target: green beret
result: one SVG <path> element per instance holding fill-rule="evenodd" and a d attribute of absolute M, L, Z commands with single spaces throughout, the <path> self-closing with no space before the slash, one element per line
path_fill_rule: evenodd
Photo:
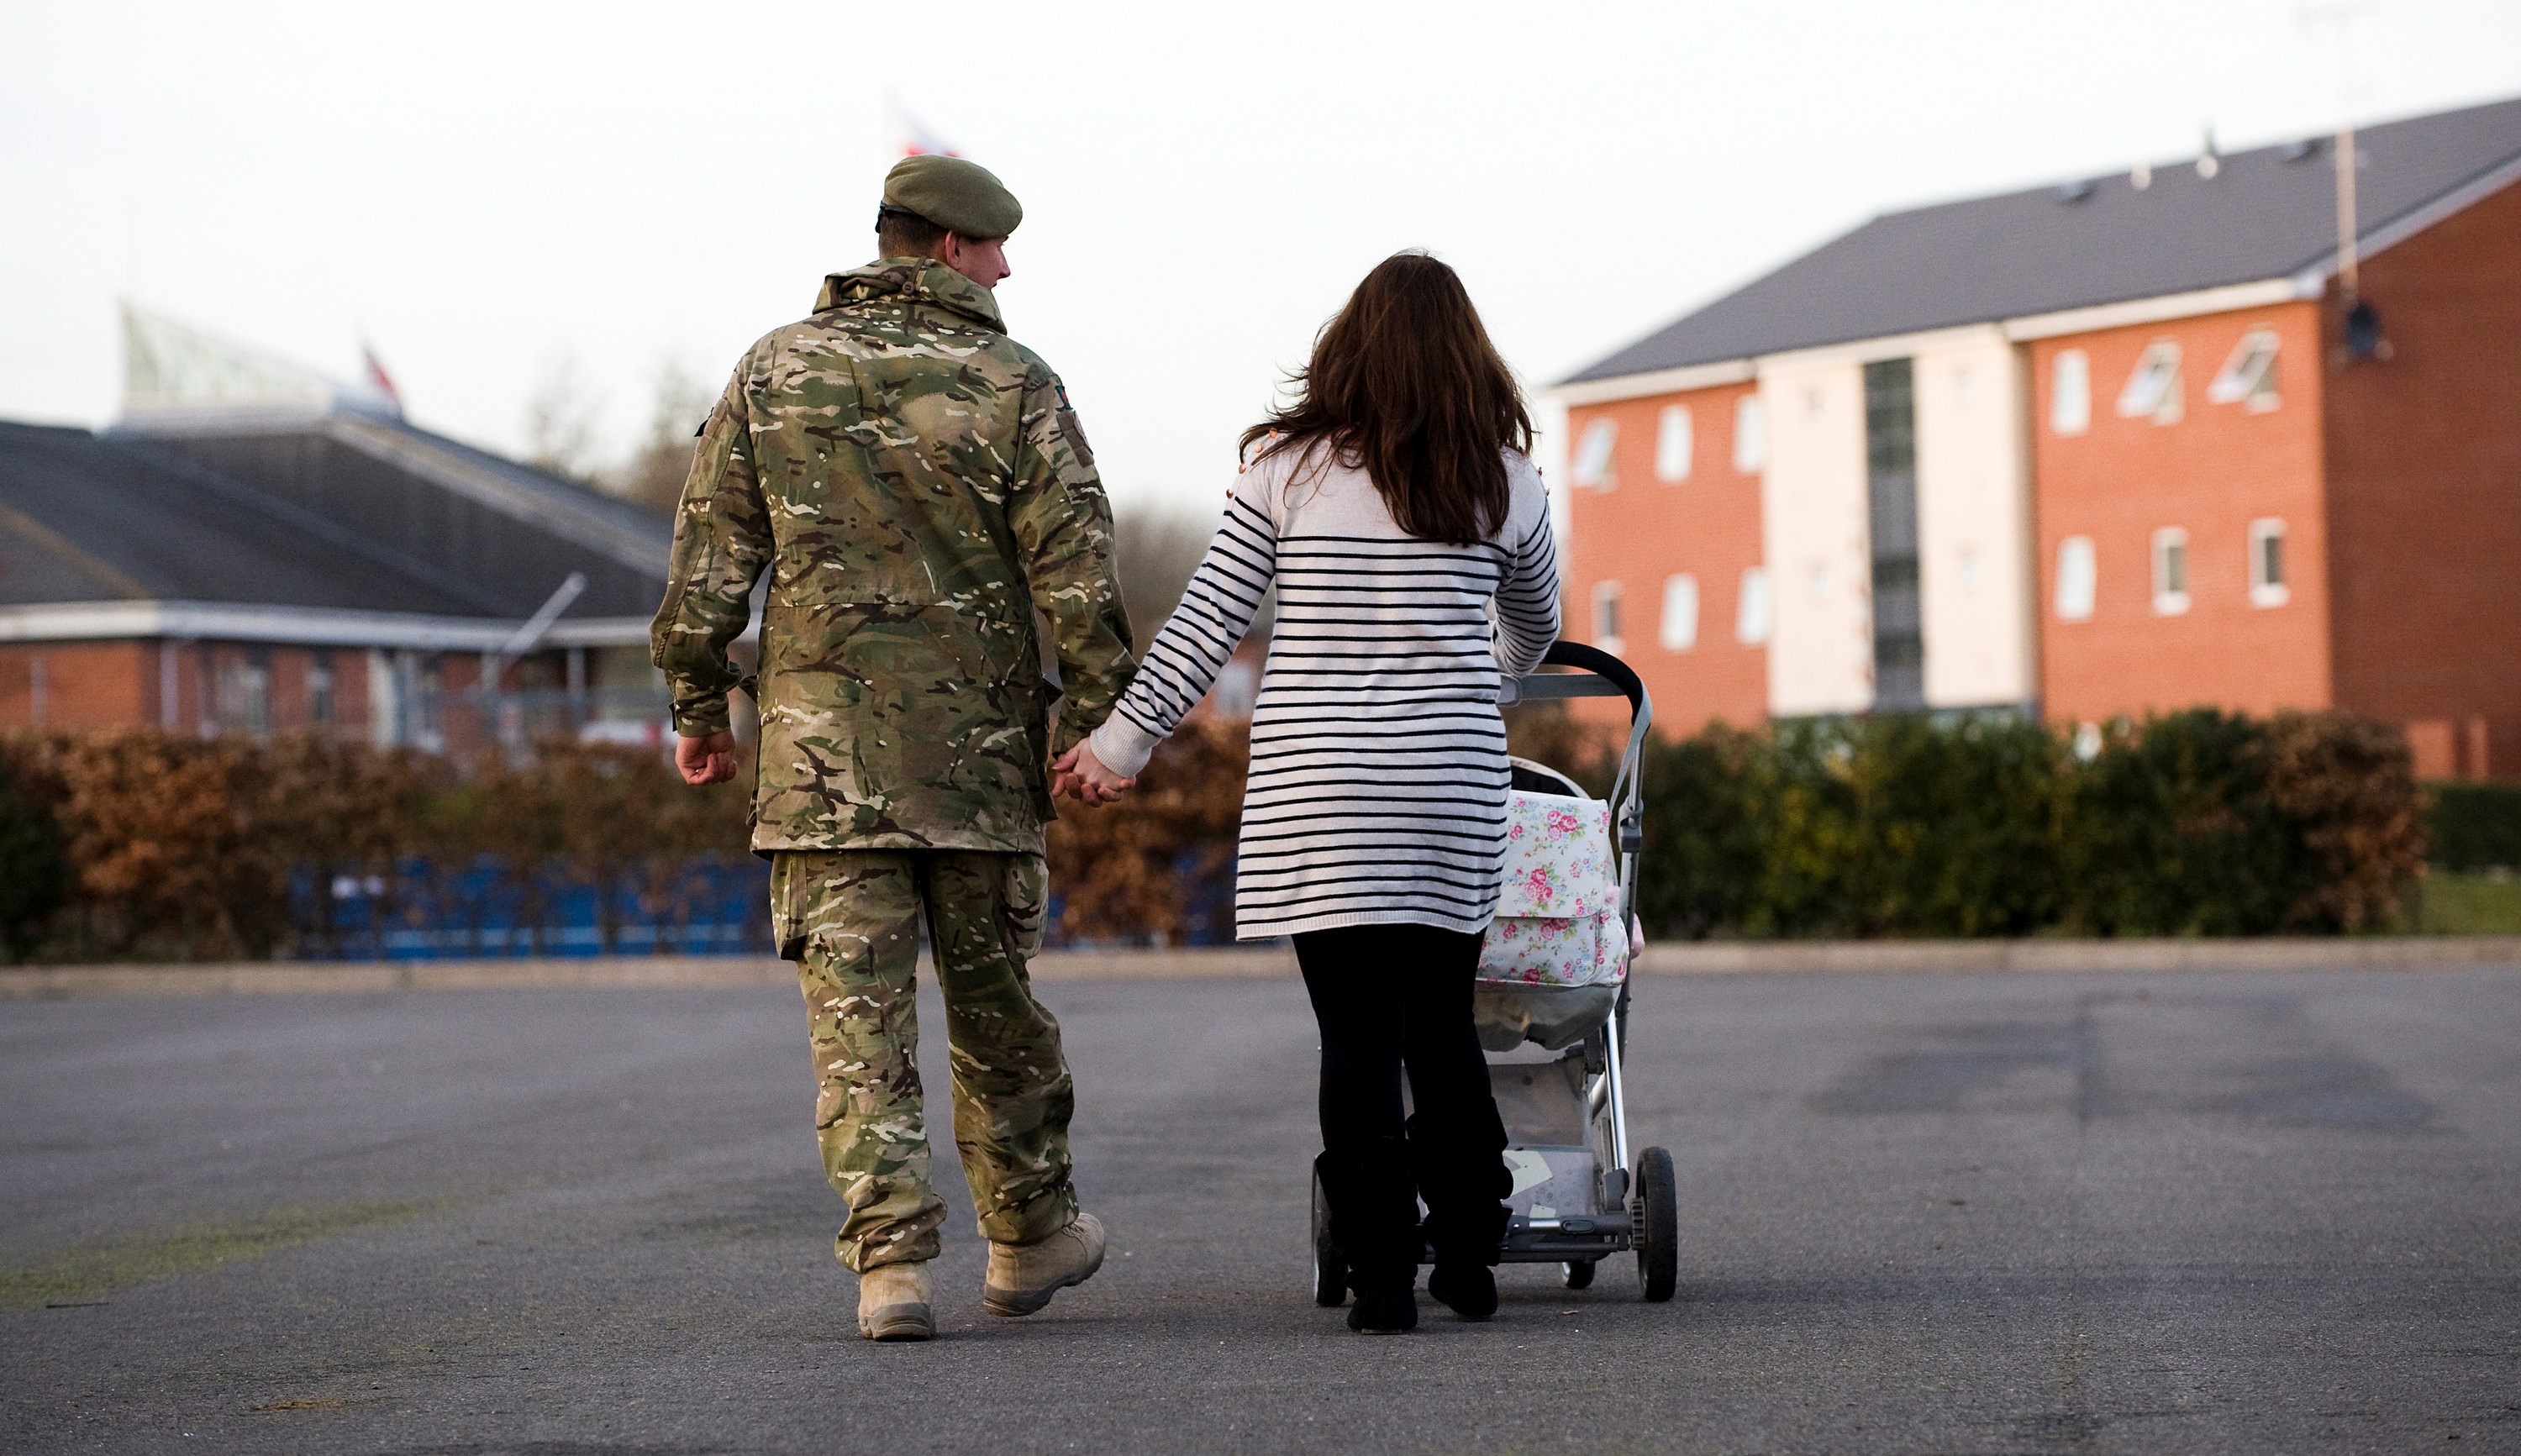
<path fill-rule="evenodd" d="M 905 158 L 888 173 L 882 199 L 884 206 L 912 212 L 943 228 L 975 240 L 995 240 L 1009 236 L 1021 222 L 1023 210 L 1017 200 L 992 173 L 971 161 L 947 156 L 918 155 Z"/>

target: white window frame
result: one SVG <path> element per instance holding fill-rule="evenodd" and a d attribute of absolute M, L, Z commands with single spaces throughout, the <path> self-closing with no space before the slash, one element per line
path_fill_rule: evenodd
<path fill-rule="evenodd" d="M 2053 433 L 2062 436 L 2082 435 L 2088 430 L 2090 419 L 2090 376 L 2088 355 L 2083 350 L 2070 348 L 2059 351 L 2052 360 L 2050 426 Z"/>
<path fill-rule="evenodd" d="M 2087 535 L 2070 535 L 2059 541 L 2053 609 L 2058 620 L 2070 622 L 2089 621 L 2093 615 L 2097 597 L 2097 557 L 2094 539 Z"/>
<path fill-rule="evenodd" d="M 2257 329 L 2245 333 L 2209 387 L 2207 396 L 2211 404 L 2242 403 L 2250 413 L 2264 413 L 2280 407 L 2278 361 L 2279 338 L 2271 329 Z"/>
<path fill-rule="evenodd" d="M 1596 582 L 1591 595 L 1591 644 L 1605 652 L 1617 654 L 1626 649 L 1622 629 L 1623 585 L 1616 579 Z"/>
<path fill-rule="evenodd" d="M 1758 393 L 1746 393 L 1736 400 L 1732 453 L 1735 472 L 1746 475 L 1758 474 L 1765 469 L 1767 453 L 1764 405 Z"/>
<path fill-rule="evenodd" d="M 1735 631 L 1736 641 L 1745 646 L 1765 646 L 1773 632 L 1773 607 L 1768 573 L 1765 568 L 1756 566 L 1743 569 L 1739 579 Z"/>
<path fill-rule="evenodd" d="M 2124 418 L 2150 418 L 2157 426 L 2175 423 L 2183 417 L 2180 345 L 2175 341 L 2163 340 L 2147 346 L 2117 400 L 2117 413 Z"/>
<path fill-rule="evenodd" d="M 1570 471 L 1576 485 L 1607 492 L 1617 487 L 1616 453 L 1618 430 L 1616 421 L 1605 416 L 1588 422 L 1579 439 Z"/>
<path fill-rule="evenodd" d="M 1686 404 L 1673 404 L 1664 407 L 1659 416 L 1655 461 L 1657 478 L 1667 483 L 1684 482 L 1691 474 L 1694 450 L 1694 432 L 1691 412 Z"/>
<path fill-rule="evenodd" d="M 2289 586 L 2286 580 L 2285 545 L 2286 525 L 2281 518 L 2264 518 L 2251 522 L 2248 528 L 2248 565 L 2249 598 L 2254 608 L 2281 608 L 2289 602 Z M 2269 541 L 2275 542 L 2278 569 L 2271 579 L 2266 572 L 2267 546 Z"/>
<path fill-rule="evenodd" d="M 1700 609 L 1700 596 L 1694 575 L 1690 573 L 1674 573 L 1665 580 L 1658 641 L 1665 652 L 1685 653 L 1694 649 L 1698 637 Z"/>
<path fill-rule="evenodd" d="M 2191 565 L 2188 560 L 2189 534 L 2181 527 L 2169 526 L 2156 529 L 2152 534 L 2151 559 L 2153 611 L 2158 615 L 2175 615 L 2186 614 L 2191 608 Z"/>

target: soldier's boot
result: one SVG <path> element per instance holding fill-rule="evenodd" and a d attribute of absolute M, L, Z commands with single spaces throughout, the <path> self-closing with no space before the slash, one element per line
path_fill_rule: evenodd
<path fill-rule="evenodd" d="M 859 1276 L 858 1329 L 863 1338 L 883 1342 L 926 1341 L 935 1335 L 932 1308 L 933 1278 L 929 1262 L 889 1262 Z"/>
<path fill-rule="evenodd" d="M 1069 1224 L 1045 1238 L 1027 1244 L 990 1243 L 983 1306 L 992 1314 L 1009 1317 L 1026 1316 L 1046 1306 L 1057 1291 L 1083 1283 L 1101 1267 L 1108 1243 L 1104 1228 L 1094 1215 L 1080 1211 Z"/>

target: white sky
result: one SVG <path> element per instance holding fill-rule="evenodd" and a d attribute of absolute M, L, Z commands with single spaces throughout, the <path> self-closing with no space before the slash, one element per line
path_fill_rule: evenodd
<path fill-rule="evenodd" d="M 1543 385 L 1879 210 L 2194 154 L 2209 123 L 2226 151 L 2335 124 L 2336 41 L 2293 0 L 1942 3 L 1197 4 L 545 5 L 139 4 L 85 0 L 0 12 L 0 418 L 104 424 L 118 393 L 117 296 L 349 377 L 365 336 L 396 376 L 415 422 L 504 449 L 522 445 L 525 402 L 562 358 L 574 358 L 606 400 L 617 452 L 640 433 L 660 362 L 677 357 L 714 386 L 753 338 L 806 311 L 821 274 L 865 260 L 880 176 L 898 152 L 893 101 L 1007 181 L 1028 208 L 1000 296 L 1012 332 L 1062 370 L 1116 493 L 1208 504 L 1232 476 L 1233 441 L 1366 267 L 1398 247 L 1429 247 L 1460 268 L 1512 364 Z M 2373 120 L 2521 94 L 2521 5 L 2509 0 L 2371 0 L 2355 8 L 2354 108 Z"/>

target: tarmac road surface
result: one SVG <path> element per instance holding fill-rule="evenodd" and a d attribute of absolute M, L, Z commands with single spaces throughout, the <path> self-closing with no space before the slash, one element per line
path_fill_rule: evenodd
<path fill-rule="evenodd" d="M 1499 1318 L 1469 1326 L 1433 1307 L 1415 1337 L 1363 1340 L 1307 1298 L 1306 1222 L 1313 1040 L 1294 980 L 1115 981 L 1047 985 L 1077 1069 L 1080 1188 L 1116 1235 L 1106 1271 L 1028 1321 L 985 1316 L 969 1208 L 954 1186 L 937 1342 L 877 1346 L 853 1338 L 853 1281 L 829 1255 L 836 1202 L 818 1173 L 801 1003 L 783 989 L 591 989 L 24 1003 L 0 1007 L 0 1449 L 471 1453 L 1230 1451 L 2521 1451 L 2521 970 L 1646 978 L 1629 1050 L 1635 1142 L 1674 1151 L 1685 1238 L 1678 1300 L 1642 1304 L 1627 1258 L 1573 1294 L 1546 1267 L 1508 1268 Z M 932 1089 L 944 1086 L 941 1033 L 926 1048 Z"/>

